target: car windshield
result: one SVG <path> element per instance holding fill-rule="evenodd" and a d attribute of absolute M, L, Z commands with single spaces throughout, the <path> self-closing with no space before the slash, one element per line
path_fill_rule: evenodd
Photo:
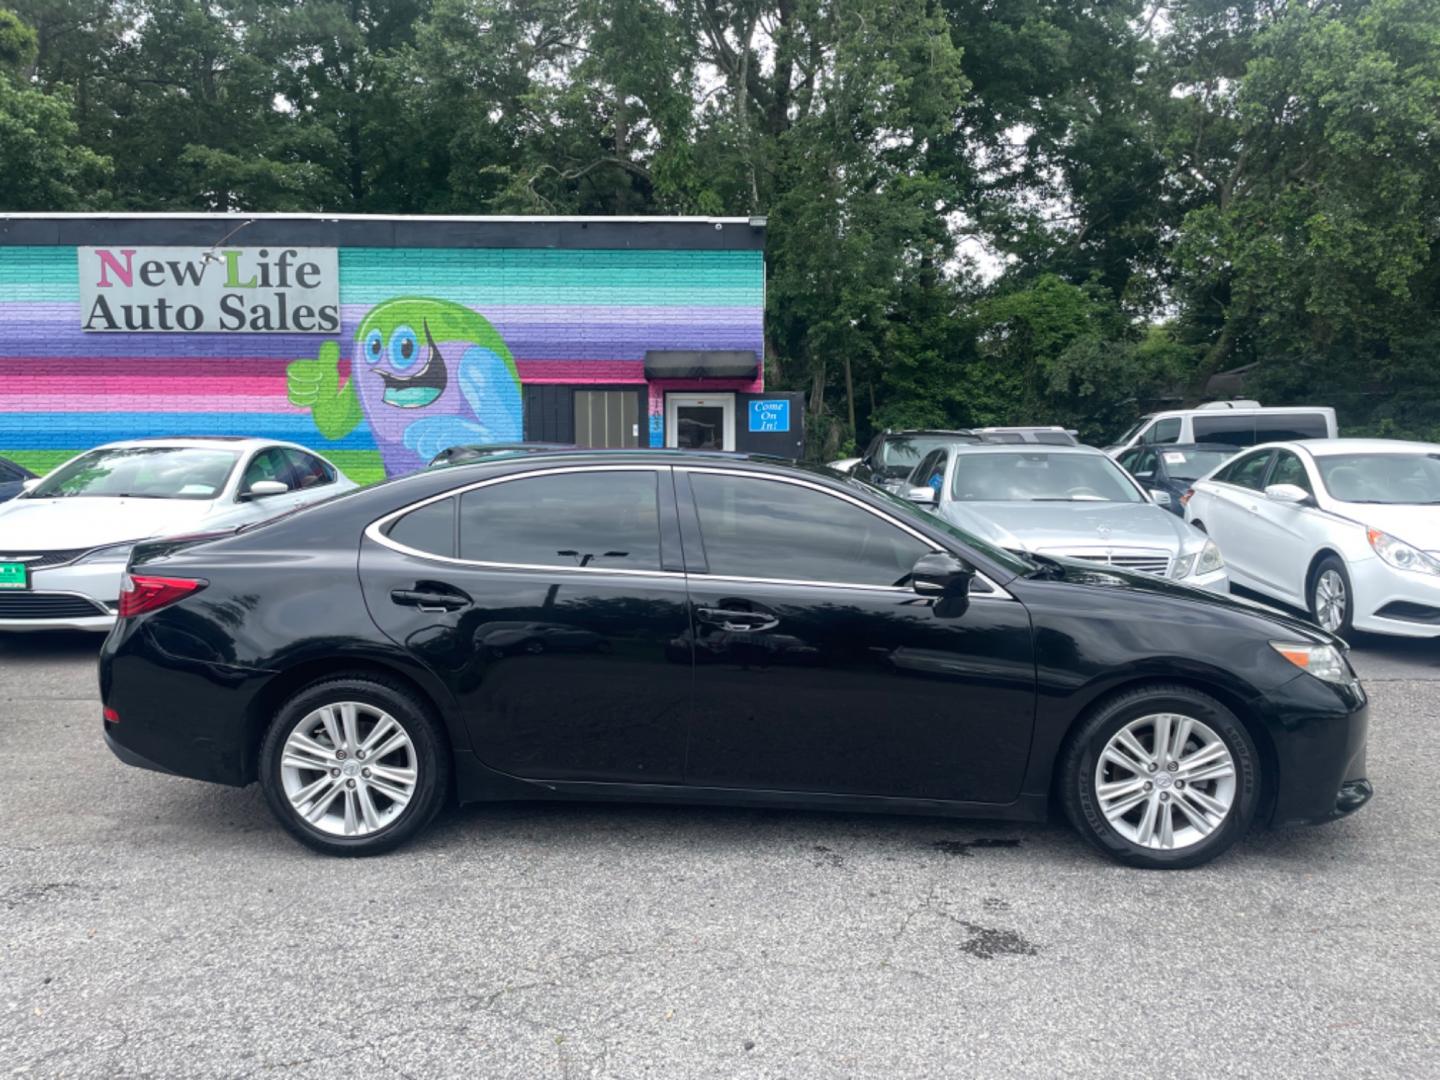
<path fill-rule="evenodd" d="M 888 509 L 902 519 L 909 519 L 946 533 L 962 544 L 977 552 L 1016 575 L 1027 575 L 1035 570 L 1035 564 L 1010 551 L 997 547 L 988 541 L 952 524 L 936 514 L 923 510 L 916 504 L 877 487 L 866 485 L 865 490 L 870 497 L 878 496 L 886 500 Z"/>
<path fill-rule="evenodd" d="M 883 440 L 880 453 L 880 471 L 886 478 L 899 479 L 907 477 L 922 458 L 937 448 L 959 442 L 954 436 L 936 435 L 900 435 L 887 437 Z"/>
<path fill-rule="evenodd" d="M 1138 503 L 1146 501 L 1116 463 L 1101 454 L 1034 452 L 968 453 L 957 455 L 951 496 L 958 501 L 1096 501 Z"/>
<path fill-rule="evenodd" d="M 213 500 L 223 491 L 239 457 L 235 451 L 196 448 L 147 446 L 96 450 L 83 455 L 51 473 L 29 493 L 29 498 L 112 497 L 201 500 Z"/>
<path fill-rule="evenodd" d="M 1214 470 L 1238 452 L 1238 448 L 1227 450 L 1163 450 L 1163 458 L 1170 477 L 1175 480 L 1186 481 L 1196 480 Z"/>
<path fill-rule="evenodd" d="M 1114 440 L 1113 445 L 1122 446 L 1126 444 L 1137 435 L 1141 428 L 1151 420 L 1152 416 L 1148 414 L 1142 417 L 1128 429 Z"/>
<path fill-rule="evenodd" d="M 1440 452 L 1322 455 L 1315 458 L 1326 489 L 1333 498 L 1343 502 L 1409 505 L 1440 505 Z"/>

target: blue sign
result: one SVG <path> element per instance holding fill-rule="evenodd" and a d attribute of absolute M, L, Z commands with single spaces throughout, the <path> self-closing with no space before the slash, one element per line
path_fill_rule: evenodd
<path fill-rule="evenodd" d="M 778 400 L 757 400 L 749 403 L 749 414 L 748 431 L 753 432 L 790 432 L 790 401 L 785 399 Z"/>

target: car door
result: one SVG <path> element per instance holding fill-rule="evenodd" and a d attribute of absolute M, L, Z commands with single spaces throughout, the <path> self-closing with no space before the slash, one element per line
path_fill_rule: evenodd
<path fill-rule="evenodd" d="M 1233 578 L 1239 579 L 1241 583 L 1267 591 L 1268 581 L 1259 562 L 1260 554 L 1257 549 L 1260 531 L 1257 527 L 1255 508 L 1258 499 L 1263 498 L 1263 488 L 1274 454 L 1274 450 L 1264 449 L 1239 456 L 1214 477 L 1209 486 L 1210 501 L 1204 511 L 1203 526 L 1219 547 Z"/>
<path fill-rule="evenodd" d="M 677 467 L 676 476 L 694 627 L 696 704 L 686 768 L 686 784 L 708 787 L 1003 802 L 1016 798 L 1029 751 L 1035 704 L 1034 657 L 1029 616 L 1022 605 L 978 579 L 969 605 L 950 605 L 917 595 L 907 582 L 916 558 L 939 547 L 908 526 L 855 498 L 806 481 L 718 467 Z"/>
<path fill-rule="evenodd" d="M 1253 547 L 1246 555 L 1255 575 L 1266 583 L 1268 590 L 1283 598 L 1304 606 L 1305 575 L 1323 529 L 1324 513 L 1311 505 L 1282 502 L 1268 498 L 1261 489 L 1250 496 L 1250 524 Z M 1302 489 L 1314 500 L 1314 485 L 1300 456 L 1289 449 L 1278 449 L 1267 473 L 1264 485 L 1293 485 Z"/>
<path fill-rule="evenodd" d="M 262 447 L 254 453 L 246 465 L 236 492 L 236 499 L 249 515 L 258 518 L 268 518 L 298 507 L 308 500 L 297 487 L 294 470 L 286 448 L 279 446 Z M 286 484 L 288 490 L 282 494 L 247 498 L 251 486 L 258 481 L 275 481 Z"/>
<path fill-rule="evenodd" d="M 372 524 L 361 547 L 360 579 L 375 624 L 446 681 L 464 713 L 476 756 L 491 769 L 527 778 L 639 783 L 681 783 L 691 699 L 691 634 L 672 482 L 668 466 L 574 466 L 532 470 L 468 484 Z"/>

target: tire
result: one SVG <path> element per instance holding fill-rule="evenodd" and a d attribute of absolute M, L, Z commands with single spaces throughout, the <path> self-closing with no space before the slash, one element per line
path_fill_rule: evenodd
<path fill-rule="evenodd" d="M 1327 555 L 1316 566 L 1307 584 L 1306 594 L 1307 608 L 1313 622 L 1330 632 L 1342 637 L 1353 633 L 1354 595 L 1352 584 L 1343 560 L 1333 555 Z M 1338 586 L 1340 593 L 1337 601 L 1341 604 L 1338 622 L 1333 626 L 1327 625 L 1327 613 L 1322 608 Z"/>
<path fill-rule="evenodd" d="M 1072 825 L 1095 847 L 1124 865 L 1150 869 L 1180 869 L 1199 866 L 1221 855 L 1248 831 L 1256 813 L 1261 793 L 1261 761 L 1254 743 L 1241 721 L 1219 701 L 1185 686 L 1156 685 L 1122 693 L 1103 703 L 1079 724 L 1062 755 L 1057 774 L 1060 801 Z M 1168 716 L 1164 729 L 1172 739 L 1180 733 L 1181 720 L 1191 721 L 1182 755 L 1164 755 L 1153 770 L 1147 765 L 1162 718 Z M 1115 741 L 1125 731 L 1149 757 L 1137 755 Z M 1111 749 L 1143 767 L 1125 769 L 1106 754 Z M 1168 769 L 1168 761 L 1184 762 L 1203 752 L 1193 768 Z M 1143 826 L 1148 815 L 1154 828 L 1147 843 Z M 1164 846 L 1168 817 L 1170 846 Z M 1228 763 L 1230 775 L 1206 776 L 1221 773 Z M 1125 790 L 1136 779 L 1136 791 Z M 1213 808 L 1224 805 L 1223 815 Z"/>
<path fill-rule="evenodd" d="M 369 676 L 335 678 L 311 685 L 295 695 L 278 711 L 263 740 L 260 756 L 260 782 L 269 806 L 280 823 L 303 844 L 328 855 L 354 856 L 380 854 L 402 845 L 431 822 L 445 800 L 452 766 L 448 744 L 436 721 L 411 691 L 398 684 Z M 309 741 L 291 741 L 297 730 Z M 347 733 L 347 714 L 355 737 Z M 339 747 L 329 733 L 339 733 Z"/>

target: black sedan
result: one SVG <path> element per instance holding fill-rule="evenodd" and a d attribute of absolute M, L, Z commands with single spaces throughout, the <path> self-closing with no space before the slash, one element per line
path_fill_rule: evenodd
<path fill-rule="evenodd" d="M 757 458 L 675 451 L 570 451 L 511 457 L 410 475 L 241 531 L 138 545 L 100 667 L 105 739 L 124 762 L 233 786 L 259 781 L 280 822 L 310 847 L 342 855 L 386 851 L 420 832 L 447 800 L 618 799 L 870 810 L 1040 821 L 1056 803 L 1090 842 L 1120 861 L 1145 867 L 1193 867 L 1226 850 L 1253 823 L 1323 822 L 1359 808 L 1372 793 L 1365 771 L 1366 699 L 1339 640 L 1308 624 L 1149 576 L 1006 553 L 861 482 Z"/>

